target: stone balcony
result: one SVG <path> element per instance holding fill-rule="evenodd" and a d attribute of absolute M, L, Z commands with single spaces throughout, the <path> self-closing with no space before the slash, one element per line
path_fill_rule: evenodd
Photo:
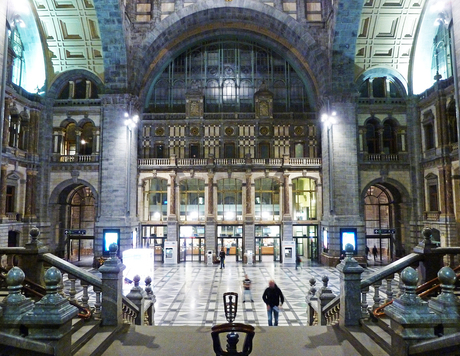
<path fill-rule="evenodd" d="M 300 169 L 304 168 L 317 169 L 321 169 L 321 158 L 291 158 L 287 157 L 281 158 L 256 159 L 252 158 L 181 158 L 172 157 L 168 158 L 147 158 L 139 159 L 138 162 L 139 169 L 152 169 L 152 167 L 159 169 L 164 168 L 169 169 L 173 167 L 189 167 L 202 168 L 217 167 L 215 168 L 223 167 L 227 168 L 231 167 L 252 168 L 269 168 L 273 169 L 284 168 L 295 168 Z"/>

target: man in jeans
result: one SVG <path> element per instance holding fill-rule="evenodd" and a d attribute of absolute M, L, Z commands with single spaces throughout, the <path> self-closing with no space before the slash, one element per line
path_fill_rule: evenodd
<path fill-rule="evenodd" d="M 274 314 L 274 326 L 278 325 L 279 308 L 281 307 L 284 302 L 284 297 L 279 287 L 275 284 L 274 280 L 269 280 L 269 286 L 264 292 L 262 298 L 267 307 L 268 325 L 272 327 L 272 318 Z"/>

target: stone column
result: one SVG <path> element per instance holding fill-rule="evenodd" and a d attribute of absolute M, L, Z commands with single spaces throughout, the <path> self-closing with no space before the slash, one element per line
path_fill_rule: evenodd
<path fill-rule="evenodd" d="M 284 178 L 283 185 L 283 216 L 289 216 L 289 220 L 291 220 L 290 201 L 289 193 L 290 189 L 289 188 L 289 173 L 285 172 L 283 175 L 283 180 Z"/>
<path fill-rule="evenodd" d="M 20 143 L 19 147 L 18 148 L 22 150 L 27 151 L 29 147 L 29 143 L 30 121 L 30 115 L 26 108 L 23 109 L 25 110 L 20 113 L 21 125 L 21 130 L 19 139 Z"/>
<path fill-rule="evenodd" d="M 104 229 L 120 229 L 120 244 L 119 249 L 120 253 L 132 247 L 132 233 L 138 225 L 138 218 L 135 213 L 127 215 L 127 207 L 134 212 L 136 207 L 137 173 L 137 127 L 132 128 L 132 140 L 129 140 L 128 130 L 125 124 L 125 113 L 127 112 L 133 115 L 137 112 L 137 98 L 128 94 L 101 94 L 101 130 L 104 134 L 100 158 L 100 191 L 98 204 L 99 208 L 99 217 L 96 222 L 95 239 L 94 243 L 95 259 L 102 255 L 102 238 Z"/>
<path fill-rule="evenodd" d="M 213 260 L 216 255 L 216 227 L 214 205 L 214 173 L 211 169 L 208 173 L 208 180 L 207 187 L 208 185 L 207 202 L 207 213 L 205 229 L 205 239 L 206 251 L 211 250 L 213 251 Z M 213 266 L 208 261 L 207 265 Z"/>
<path fill-rule="evenodd" d="M 110 257 L 99 269 L 102 275 L 102 323 L 103 326 L 118 326 L 123 322 L 122 307 L 122 289 L 123 285 L 122 280 L 122 272 L 125 267 L 119 260 L 116 255 L 118 247 L 115 243 L 109 246 L 110 253 Z"/>
<path fill-rule="evenodd" d="M 306 22 L 306 1 L 304 0 L 298 0 L 296 1 L 297 17 L 297 21 L 302 22 Z"/>
<path fill-rule="evenodd" d="M 82 132 L 78 127 L 75 131 L 76 137 L 76 149 L 75 154 L 77 157 L 80 153 L 81 143 L 81 136 Z"/>
<path fill-rule="evenodd" d="M 92 154 L 94 155 L 98 155 L 100 150 L 100 132 L 99 128 L 93 128 L 92 133 L 93 133 L 92 148 Z"/>
<path fill-rule="evenodd" d="M 176 174 L 170 174 L 170 197 L 169 202 L 170 200 L 169 209 L 169 215 L 171 215 L 175 216 L 176 214 L 176 203 L 177 205 L 176 198 L 176 184 L 175 182 Z"/>
<path fill-rule="evenodd" d="M 174 10 L 177 11 L 183 8 L 184 6 L 184 0 L 175 0 L 175 6 Z"/>
<path fill-rule="evenodd" d="M 27 169 L 26 191 L 25 204 L 25 210 L 24 221 L 30 221 L 35 218 L 36 218 L 35 213 L 35 204 L 34 200 L 35 196 L 35 186 L 36 176 L 38 173 L 38 171 L 31 169 Z"/>
<path fill-rule="evenodd" d="M 160 0 L 153 0 L 152 13 L 152 18 L 156 24 L 157 23 L 161 20 L 161 4 Z"/>
<path fill-rule="evenodd" d="M 340 274 L 340 313 L 339 324 L 342 326 L 358 326 L 361 315 L 361 275 L 364 270 L 352 256 L 353 254 L 353 247 L 351 244 L 347 244 L 345 248 L 346 252 L 346 256 L 337 267 Z"/>
<path fill-rule="evenodd" d="M 208 186 L 207 213 L 208 216 L 213 216 L 214 214 L 214 173 L 209 171 L 208 176 L 208 181 L 207 186 Z"/>
<path fill-rule="evenodd" d="M 383 135 L 384 131 L 383 128 L 379 128 L 377 131 L 378 137 L 379 150 L 380 152 L 378 153 L 384 154 L 384 150 Z"/>
<path fill-rule="evenodd" d="M 358 244 L 358 255 L 364 255 L 365 241 L 365 233 L 363 216 L 360 211 L 361 199 L 359 183 L 358 160 L 358 146 L 356 120 L 356 102 L 355 97 L 344 93 L 342 96 L 323 98 L 323 106 L 320 111 L 320 117 L 324 114 L 331 116 L 335 111 L 334 122 L 322 126 L 322 135 L 323 199 L 324 214 L 320 225 L 328 229 L 329 243 L 328 252 L 321 254 L 321 262 L 327 265 L 336 266 L 342 249 L 340 242 L 340 228 L 357 228 Z"/>
<path fill-rule="evenodd" d="M 274 0 L 274 8 L 278 10 L 283 11 L 282 0 Z"/>
<path fill-rule="evenodd" d="M 11 99 L 6 99 L 5 104 L 4 115 L 3 124 L 3 128 L 2 147 L 4 148 L 8 147 L 9 139 L 9 133 L 10 113 Z"/>
<path fill-rule="evenodd" d="M 6 203 L 7 183 L 7 172 L 8 164 L 3 164 L 1 165 L 0 184 L 0 198 L 1 196 L 0 205 L 0 219 L 3 220 L 7 220 L 6 211 Z"/>
<path fill-rule="evenodd" d="M 446 164 L 443 166 L 438 168 L 439 175 L 440 191 L 441 203 L 440 208 L 441 214 L 454 218 L 453 198 L 452 179 L 452 164 Z"/>

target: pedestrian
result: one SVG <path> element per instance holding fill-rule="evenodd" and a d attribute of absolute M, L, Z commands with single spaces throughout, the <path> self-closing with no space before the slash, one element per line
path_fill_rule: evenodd
<path fill-rule="evenodd" d="M 375 245 L 374 246 L 372 250 L 372 253 L 374 257 L 374 261 L 376 260 L 378 253 L 378 251 Z"/>
<path fill-rule="evenodd" d="M 365 250 L 366 256 L 366 258 L 368 258 L 370 253 L 370 249 L 367 245 Z"/>
<path fill-rule="evenodd" d="M 299 255 L 297 255 L 296 258 L 296 265 L 295 269 L 297 270 L 301 263 L 301 259 Z"/>
<path fill-rule="evenodd" d="M 243 303 L 247 302 L 246 301 L 246 297 L 248 297 L 250 302 L 254 302 L 252 297 L 251 288 L 251 283 L 252 283 L 247 274 L 245 274 L 245 278 L 243 281 L 243 292 L 244 290 L 243 299 Z"/>
<path fill-rule="evenodd" d="M 225 259 L 226 255 L 224 249 L 225 248 L 222 248 L 219 254 L 220 262 L 220 269 L 225 268 Z"/>
<path fill-rule="evenodd" d="M 272 327 L 272 319 L 274 315 L 274 326 L 278 325 L 279 308 L 281 308 L 284 301 L 284 297 L 282 292 L 279 287 L 275 284 L 274 280 L 270 280 L 268 288 L 266 288 L 263 294 L 262 298 L 267 307 L 268 325 Z"/>

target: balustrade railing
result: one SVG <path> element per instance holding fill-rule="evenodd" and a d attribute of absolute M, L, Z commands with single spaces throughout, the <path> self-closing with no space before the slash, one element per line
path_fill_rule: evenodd
<path fill-rule="evenodd" d="M 199 166 L 203 167 L 211 165 L 222 166 L 263 165 L 261 166 L 280 167 L 284 166 L 299 167 L 314 167 L 318 168 L 321 166 L 322 162 L 321 158 L 269 158 L 265 159 L 259 158 L 143 158 L 138 160 L 139 167 L 167 167 L 176 166 L 180 167 L 189 166 Z"/>
<path fill-rule="evenodd" d="M 121 264 L 115 255 L 117 247 L 111 246 L 111 256 L 99 270 L 102 277 L 77 267 L 70 263 L 46 251 L 37 238 L 39 233 L 36 227 L 30 231 L 32 241 L 24 247 L 8 248 L 0 248 L 0 257 L 6 254 L 7 258 L 2 260 L 12 271 L 14 263 L 22 267 L 21 272 L 32 281 L 21 282 L 21 286 L 13 288 L 15 292 L 26 286 L 34 299 L 43 298 L 43 285 L 48 283 L 43 271 L 53 268 L 62 276 L 66 274 L 69 282 L 69 288 L 63 289 L 62 277 L 60 277 L 59 286 L 53 289 L 58 289 L 61 296 L 73 306 L 77 306 L 79 310 L 78 316 L 85 319 L 91 317 L 104 325 L 120 327 L 126 323 L 140 325 L 144 324 L 153 325 L 154 307 L 155 299 L 151 287 L 151 278 L 147 278 L 145 282 L 145 290 L 139 287 L 139 277 L 135 276 L 135 285 L 127 296 L 123 296 L 121 288 L 123 278 L 122 273 L 123 269 Z M 19 325 L 14 327 L 6 326 L 5 319 L 0 317 L 0 333 L 11 332 L 15 334 L 19 334 Z M 39 329 L 42 322 L 38 317 L 30 321 L 26 327 L 31 330 Z M 37 352 L 41 349 L 39 344 L 27 343 L 15 345 L 15 349 L 21 349 L 27 345 Z M 122 310 L 118 312 L 114 309 L 121 305 Z M 0 306 L 0 315 L 4 306 L 5 301 Z M 12 289 L 8 287 L 10 295 Z M 47 318 L 44 313 L 42 318 Z M 5 282 L 9 283 L 7 277 Z M 0 339 L 0 350 L 2 344 Z"/>
<path fill-rule="evenodd" d="M 397 350 L 394 340 L 400 339 L 399 347 L 405 343 L 409 345 L 414 354 L 423 354 L 421 349 L 415 344 L 422 341 L 434 349 L 438 347 L 441 351 L 445 344 L 433 341 L 428 342 L 424 340 L 439 336 L 439 330 L 443 329 L 443 335 L 448 335 L 459 330 L 460 316 L 458 309 L 460 301 L 453 293 L 454 285 L 457 277 L 453 269 L 443 266 L 444 255 L 460 255 L 460 247 L 452 247 L 440 248 L 431 241 L 431 229 L 424 229 L 423 234 L 424 238 L 412 253 L 396 261 L 372 274 L 359 282 L 360 288 L 361 313 L 355 313 L 354 318 L 357 323 L 343 320 L 345 315 L 350 316 L 350 311 L 342 311 L 343 296 L 335 296 L 326 304 L 321 302 L 322 291 L 317 291 L 314 279 L 310 280 L 310 289 L 306 297 L 308 321 L 309 325 L 321 324 L 328 325 L 339 323 L 344 326 L 358 325 L 360 320 L 382 315 L 381 309 L 389 309 L 392 323 L 402 322 L 402 326 L 398 328 L 397 335 L 392 338 L 392 348 L 396 355 L 405 355 L 413 353 L 403 353 Z M 412 281 L 412 277 L 407 277 L 408 272 L 411 276 L 420 274 L 423 282 L 437 275 L 442 291 L 438 297 L 430 299 L 429 303 L 431 310 L 425 309 L 417 311 L 420 305 L 426 305 L 418 301 L 421 297 L 417 293 L 422 289 L 415 287 L 420 283 Z M 363 273 L 356 270 L 356 264 L 350 251 L 342 262 L 340 270 L 345 274 L 341 282 L 344 283 L 346 273 Z M 352 293 L 356 293 L 351 285 L 348 289 L 346 284 L 341 286 L 341 290 L 347 290 L 348 295 L 346 300 L 350 299 Z M 406 339 L 404 328 L 409 327 L 413 336 L 413 340 Z M 431 322 L 426 325 L 427 317 L 437 313 L 441 315 L 441 319 L 433 317 Z M 391 306 L 397 300 L 403 300 L 395 307 Z M 419 272 L 415 272 L 411 266 L 419 267 Z M 355 270 L 350 272 L 351 265 Z M 451 328 L 454 323 L 457 328 Z M 408 283 L 413 287 L 408 288 Z M 407 320 L 411 321 L 406 325 Z M 452 313 L 455 308 L 456 312 Z"/>

